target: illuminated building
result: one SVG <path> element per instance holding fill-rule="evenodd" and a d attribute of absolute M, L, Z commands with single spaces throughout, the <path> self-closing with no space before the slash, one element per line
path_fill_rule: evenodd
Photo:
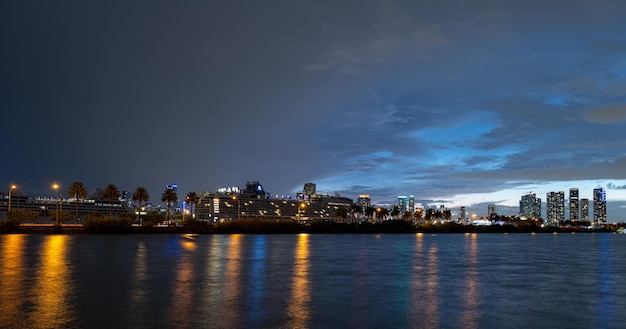
<path fill-rule="evenodd" d="M 464 220 L 466 219 L 466 208 L 465 206 L 461 206 L 460 209 L 460 215 L 459 217 Z"/>
<path fill-rule="evenodd" d="M 39 214 L 39 219 L 44 219 L 48 218 L 49 214 L 55 210 L 58 205 L 63 212 L 72 213 L 72 219 L 77 210 L 80 221 L 87 215 L 97 213 L 108 215 L 115 217 L 127 213 L 132 213 L 133 211 L 129 204 L 120 198 L 116 200 L 105 200 L 102 196 L 102 189 L 96 189 L 91 195 L 84 199 L 79 199 L 77 203 L 75 198 L 65 198 L 61 196 L 45 197 L 34 197 L 24 192 L 13 193 L 11 209 L 20 209 L 34 211 Z M 0 218 L 6 217 L 8 208 L 8 204 L 0 203 Z M 0 193 L 0 199 L 4 198 L 4 194 Z"/>
<path fill-rule="evenodd" d="M 408 200 L 407 196 L 398 196 L 398 206 L 401 212 L 407 211 L 408 204 Z"/>
<path fill-rule="evenodd" d="M 579 213 L 580 213 L 579 206 L 579 192 L 578 188 L 570 188 L 569 193 L 570 217 L 569 215 L 570 222 L 571 221 L 575 222 L 580 220 Z"/>
<path fill-rule="evenodd" d="M 367 208 L 371 207 L 371 202 L 370 195 L 368 194 L 363 194 L 359 195 L 357 200 L 357 204 L 361 206 L 364 211 Z"/>
<path fill-rule="evenodd" d="M 563 190 L 558 192 L 547 192 L 546 219 L 546 225 L 553 226 L 558 226 L 564 219 L 564 211 L 565 207 L 564 202 L 564 194 Z"/>
<path fill-rule="evenodd" d="M 580 217 L 581 221 L 588 222 L 589 220 L 589 200 L 586 198 L 584 198 L 580 200 Z"/>
<path fill-rule="evenodd" d="M 409 196 L 408 205 L 408 211 L 412 213 L 415 212 L 415 200 L 413 195 L 411 195 Z"/>
<path fill-rule="evenodd" d="M 606 193 L 604 189 L 600 187 L 593 189 L 593 205 L 594 223 L 606 223 Z"/>
<path fill-rule="evenodd" d="M 520 206 L 519 213 L 521 217 L 531 218 L 536 219 L 541 217 L 541 198 L 536 198 L 536 194 L 531 192 L 526 194 L 522 195 L 520 202 Z"/>
<path fill-rule="evenodd" d="M 335 218 L 335 211 L 340 207 L 350 210 L 353 200 L 342 196 L 315 193 L 307 196 L 306 200 L 273 196 L 264 190 L 260 183 L 254 181 L 246 183 L 246 188 L 238 193 L 233 193 L 221 192 L 214 193 L 208 192 L 201 193 L 200 203 L 196 207 L 196 219 L 214 223 L 238 218 L 251 219 L 300 220 L 304 221 L 317 220 L 331 220 Z M 303 192 L 303 195 L 311 191 Z"/>

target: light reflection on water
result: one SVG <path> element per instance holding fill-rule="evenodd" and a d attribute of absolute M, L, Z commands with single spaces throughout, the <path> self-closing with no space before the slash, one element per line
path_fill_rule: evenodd
<path fill-rule="evenodd" d="M 428 251 L 427 266 L 424 279 L 426 285 L 424 294 L 420 297 L 425 301 L 424 310 L 425 315 L 424 320 L 422 323 L 426 328 L 431 328 L 438 327 L 439 323 L 439 298 L 438 294 L 439 282 L 439 269 L 438 250 L 436 245 L 431 245 Z"/>
<path fill-rule="evenodd" d="M 546 235 L 451 234 L 447 235 L 304 235 L 208 235 L 189 240 L 176 236 L 120 236 L 0 235 L 0 328 L 79 328 L 84 327 L 191 328 L 441 328 L 558 327 L 564 325 L 593 328 L 619 328 L 626 322 L 626 238 L 608 234 Z"/>
<path fill-rule="evenodd" d="M 10 234 L 2 237 L 0 248 L 0 324 L 7 324 L 21 316 L 21 304 L 23 300 L 23 290 L 24 288 L 23 281 L 27 273 L 25 273 L 23 249 L 25 249 L 25 243 L 27 239 L 25 235 Z"/>
<path fill-rule="evenodd" d="M 311 295 L 309 283 L 310 270 L 309 255 L 309 234 L 299 234 L 295 250 L 295 260 L 293 274 L 293 278 L 291 286 L 291 297 L 288 308 L 289 324 L 289 328 L 303 329 L 308 328 L 310 317 L 310 305 Z"/>
<path fill-rule="evenodd" d="M 242 291 L 242 240 L 244 240 L 244 236 L 240 234 L 235 234 L 230 236 L 227 253 L 226 266 L 223 285 L 224 296 L 221 311 L 224 323 L 235 328 L 241 327 L 241 314 L 240 307 L 243 300 Z"/>
<path fill-rule="evenodd" d="M 147 253 L 145 241 L 139 241 L 138 244 L 135 255 L 133 271 L 131 297 L 130 295 L 131 303 L 130 302 L 131 313 L 135 314 L 141 312 L 140 307 L 146 303 L 147 281 L 148 274 Z"/>
<path fill-rule="evenodd" d="M 465 286 L 463 298 L 463 307 L 464 311 L 462 321 L 465 329 L 479 328 L 480 306 L 480 290 L 478 278 L 479 271 L 478 268 L 478 234 L 474 233 L 466 235 L 466 246 L 467 254 L 466 258 L 467 268 L 465 275 Z"/>
<path fill-rule="evenodd" d="M 195 268 L 192 256 L 196 249 L 195 242 L 181 238 L 180 242 L 181 252 L 175 272 L 175 277 L 173 281 L 172 293 L 172 302 L 171 306 L 168 310 L 168 317 L 177 328 L 191 328 L 191 323 L 187 320 L 194 316 L 193 312 L 195 276 Z"/>
<path fill-rule="evenodd" d="M 47 236 L 40 250 L 40 263 L 37 272 L 38 278 L 35 286 L 33 290 L 34 296 L 34 307 L 33 311 L 28 313 L 30 320 L 36 328 L 61 328 L 74 321 L 75 310 L 69 302 L 69 291 L 73 288 L 69 268 L 69 261 L 66 257 L 68 245 L 69 237 L 65 235 L 51 235 Z"/>

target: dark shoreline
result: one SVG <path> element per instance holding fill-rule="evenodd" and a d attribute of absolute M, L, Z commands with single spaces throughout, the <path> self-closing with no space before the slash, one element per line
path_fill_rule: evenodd
<path fill-rule="evenodd" d="M 61 225 L 47 224 L 41 224 L 35 225 L 23 224 L 18 227 L 0 226 L 0 234 L 157 234 L 297 234 L 301 233 L 324 234 L 380 234 L 384 233 L 399 234 L 414 234 L 418 233 L 427 234 L 456 233 L 522 233 L 590 233 L 601 232 L 614 233 L 617 227 L 607 226 L 592 229 L 577 227 L 541 227 L 533 224 L 515 225 L 497 225 L 485 226 L 463 225 L 454 223 L 438 224 L 422 224 L 415 226 L 409 222 L 401 221 L 388 221 L 380 223 L 368 223 L 352 224 L 328 222 L 318 222 L 307 225 L 298 224 L 293 222 L 282 222 L 251 220 L 237 220 L 218 224 L 210 224 L 199 222 L 191 223 L 181 226 L 157 227 L 148 227 L 130 226 L 110 228 L 106 227 L 90 228 L 79 225 L 65 224 Z"/>

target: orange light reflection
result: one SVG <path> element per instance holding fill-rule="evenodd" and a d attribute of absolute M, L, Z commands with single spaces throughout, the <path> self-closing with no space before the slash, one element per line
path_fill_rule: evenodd
<path fill-rule="evenodd" d="M 49 235 L 43 243 L 41 254 L 41 264 L 38 272 L 37 285 L 34 291 L 36 293 L 35 300 L 35 311 L 31 313 L 33 316 L 32 323 L 39 328 L 62 328 L 73 319 L 73 309 L 68 301 L 68 294 L 71 284 L 68 280 L 69 278 L 68 261 L 66 257 L 67 246 L 70 238 L 66 235 Z"/>
<path fill-rule="evenodd" d="M 240 277 L 241 275 L 241 259 L 242 247 L 241 242 L 242 238 L 242 234 L 234 234 L 230 236 L 230 243 L 228 247 L 226 269 L 224 279 L 224 304 L 222 309 L 223 315 L 223 323 L 231 327 L 236 328 L 240 327 L 241 320 L 240 311 L 240 300 L 242 297 L 242 290 Z"/>
<path fill-rule="evenodd" d="M 189 328 L 191 324 L 189 320 L 192 316 L 194 295 L 193 286 L 195 278 L 195 269 L 193 263 L 193 254 L 196 249 L 195 242 L 187 240 L 181 240 L 182 254 L 178 262 L 176 270 L 176 276 L 172 290 L 173 297 L 172 306 L 169 310 L 170 314 L 170 318 L 174 320 L 174 323 L 177 328 Z"/>
<path fill-rule="evenodd" d="M 24 302 L 23 285 L 26 278 L 23 272 L 23 255 L 26 236 L 19 234 L 8 234 L 0 236 L 1 243 L 0 248 L 0 305 L 0 323 L 4 325 L 8 325 L 12 319 L 20 318 L 21 311 L 20 307 Z"/>
<path fill-rule="evenodd" d="M 310 289 L 310 272 L 309 249 L 309 234 L 299 234 L 295 254 L 295 261 L 293 275 L 291 299 L 288 306 L 289 328 L 301 329 L 309 327 L 311 294 Z"/>

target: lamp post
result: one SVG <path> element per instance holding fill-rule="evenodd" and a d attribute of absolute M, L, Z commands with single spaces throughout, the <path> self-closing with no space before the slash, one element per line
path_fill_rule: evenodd
<path fill-rule="evenodd" d="M 237 203 L 237 214 L 236 219 L 239 219 L 240 215 L 240 200 L 236 197 L 238 196 L 232 196 L 232 200 L 235 201 L 236 199 Z"/>
<path fill-rule="evenodd" d="M 11 185 L 8 195 L 8 208 L 7 215 L 8 217 L 8 212 L 10 212 L 11 208 L 11 199 L 12 191 L 18 187 L 15 185 Z"/>
<path fill-rule="evenodd" d="M 56 225 L 59 225 L 59 189 L 59 185 L 55 183 L 52 186 L 52 188 L 56 191 L 57 195 L 56 212 Z"/>
<path fill-rule="evenodd" d="M 301 217 L 301 210 L 305 208 L 305 206 L 306 206 L 304 202 L 303 202 L 301 203 L 300 203 L 298 208 L 297 211 L 297 217 L 298 223 L 300 223 Z"/>

